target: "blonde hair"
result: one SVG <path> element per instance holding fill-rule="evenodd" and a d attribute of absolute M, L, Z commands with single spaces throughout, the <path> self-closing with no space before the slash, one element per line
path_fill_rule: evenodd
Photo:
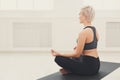
<path fill-rule="evenodd" d="M 85 16 L 86 16 L 87 21 L 89 22 L 93 21 L 94 17 L 95 17 L 95 13 L 94 9 L 90 6 L 86 6 L 82 8 L 80 13 L 81 13 Z"/>

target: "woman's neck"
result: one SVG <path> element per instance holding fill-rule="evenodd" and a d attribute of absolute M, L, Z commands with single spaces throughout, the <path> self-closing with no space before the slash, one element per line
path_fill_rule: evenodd
<path fill-rule="evenodd" d="M 91 22 L 84 22 L 83 24 L 85 27 L 88 26 L 92 26 Z"/>

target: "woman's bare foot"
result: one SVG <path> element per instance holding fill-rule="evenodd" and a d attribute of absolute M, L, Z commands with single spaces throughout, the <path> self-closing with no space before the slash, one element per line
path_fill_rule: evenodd
<path fill-rule="evenodd" d="M 60 71 L 63 75 L 71 73 L 70 71 L 64 69 L 60 69 Z"/>

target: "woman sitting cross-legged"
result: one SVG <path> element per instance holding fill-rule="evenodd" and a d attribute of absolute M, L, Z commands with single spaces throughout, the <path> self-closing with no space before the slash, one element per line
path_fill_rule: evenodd
<path fill-rule="evenodd" d="M 75 47 L 73 52 L 69 53 L 61 53 L 57 51 L 52 49 L 51 52 L 54 57 L 55 55 L 55 62 L 61 67 L 63 68 L 59 70 L 62 74 L 66 74 L 70 73 L 82 75 L 93 75 L 97 73 L 98 73 L 100 66 L 100 62 L 97 50 L 97 43 L 99 38 L 98 33 L 96 29 L 92 24 L 93 19 L 95 15 L 95 13 L 94 9 L 90 6 L 87 6 L 82 8 L 79 15 L 80 15 L 79 20 L 80 18 L 80 23 L 84 25 L 84 28 L 83 29 L 79 34 L 77 41 L 77 46 Z"/>

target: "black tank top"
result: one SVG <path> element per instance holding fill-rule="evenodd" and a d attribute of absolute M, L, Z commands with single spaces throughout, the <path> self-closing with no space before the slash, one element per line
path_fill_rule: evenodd
<path fill-rule="evenodd" d="M 91 26 L 88 26 L 83 29 L 90 28 L 91 28 L 93 32 L 93 41 L 89 43 L 85 43 L 84 48 L 84 50 L 88 50 L 97 48 L 97 40 L 98 42 L 96 35 L 96 28 Z"/>

